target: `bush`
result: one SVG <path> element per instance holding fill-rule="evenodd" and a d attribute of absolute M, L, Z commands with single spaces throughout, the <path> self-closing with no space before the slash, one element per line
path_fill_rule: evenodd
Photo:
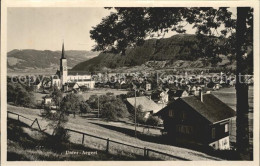
<path fill-rule="evenodd" d="M 145 113 L 143 111 L 143 107 L 140 105 L 138 105 L 136 112 L 136 122 L 141 124 L 145 124 L 146 122 Z"/>
<path fill-rule="evenodd" d="M 7 101 L 9 102 L 13 102 L 15 105 L 27 107 L 34 107 L 35 105 L 32 93 L 27 91 L 25 87 L 19 83 L 8 83 L 7 86 Z"/>
<path fill-rule="evenodd" d="M 84 101 L 83 100 L 80 104 L 80 111 L 81 115 L 83 113 L 88 113 L 92 111 L 92 110 L 88 104 L 89 103 L 87 103 Z"/>
<path fill-rule="evenodd" d="M 111 98 L 108 98 L 108 101 L 104 103 L 102 103 L 101 110 L 101 117 L 108 120 L 118 120 L 120 118 L 125 118 L 128 114 L 126 106 L 121 99 L 114 97 L 116 96 L 111 96 Z"/>
<path fill-rule="evenodd" d="M 154 126 L 158 126 L 160 123 L 160 119 L 158 117 L 150 115 L 146 121 L 146 124 L 149 125 Z"/>

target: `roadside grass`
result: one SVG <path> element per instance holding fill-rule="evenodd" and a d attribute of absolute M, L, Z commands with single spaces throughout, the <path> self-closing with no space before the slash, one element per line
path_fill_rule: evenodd
<path fill-rule="evenodd" d="M 104 152 L 104 150 L 99 150 L 95 148 L 86 147 L 82 145 L 70 142 L 62 142 L 60 147 L 57 150 L 50 141 L 51 135 L 31 128 L 27 124 L 12 119 L 8 119 L 7 124 L 8 122 L 8 127 L 7 134 L 8 138 L 7 143 L 7 160 L 10 161 L 71 161 L 90 161 L 107 160 L 105 161 L 114 160 L 126 161 L 135 160 L 160 160 L 153 158 L 145 158 L 141 155 L 134 154 L 130 155 L 127 153 L 117 153 L 116 155 L 109 153 Z M 66 154 L 66 151 L 75 152 L 79 154 Z"/>

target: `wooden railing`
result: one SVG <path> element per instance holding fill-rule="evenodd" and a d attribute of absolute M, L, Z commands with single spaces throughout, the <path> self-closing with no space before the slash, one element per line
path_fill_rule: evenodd
<path fill-rule="evenodd" d="M 105 150 L 108 154 L 109 152 L 109 144 L 110 142 L 113 143 L 136 149 L 143 150 L 144 152 L 143 154 L 145 158 L 149 158 L 149 152 L 157 153 L 157 154 L 169 157 L 175 159 L 179 160 L 183 160 L 187 161 L 189 160 L 181 157 L 175 156 L 174 155 L 159 151 L 145 147 L 142 147 L 129 144 L 124 143 L 109 139 L 110 138 L 105 138 L 98 136 L 90 134 L 75 130 L 66 128 L 68 129 L 65 129 L 69 132 L 73 132 L 75 133 L 82 134 L 82 139 L 81 143 L 84 144 L 85 136 L 87 136 L 102 140 L 106 141 L 106 148 Z"/>
<path fill-rule="evenodd" d="M 110 138 L 105 138 L 98 136 L 97 136 L 90 134 L 75 130 L 67 128 L 66 127 L 66 131 L 74 133 L 82 134 L 82 138 L 81 143 L 84 144 L 85 138 L 85 136 L 88 136 L 93 138 L 102 140 L 106 141 L 106 148 L 105 150 L 108 154 L 110 149 L 109 145 L 110 143 L 114 143 L 120 145 L 121 145 L 132 148 L 140 150 L 143 150 L 143 156 L 146 158 L 152 157 L 149 154 L 149 152 L 155 153 L 161 155 L 169 157 L 174 159 L 188 161 L 188 159 L 187 159 L 163 152 L 152 149 L 146 147 L 142 147 L 134 145 L 124 143 L 109 139 Z M 17 116 L 17 120 L 20 121 L 21 118 L 27 119 L 28 120 L 32 122 L 32 123 L 30 126 L 32 127 L 34 123 L 36 123 L 40 131 L 42 131 L 37 118 L 33 119 L 35 120 L 26 117 L 22 115 L 8 111 L 7 112 L 7 118 L 9 114 L 12 114 Z"/>
<path fill-rule="evenodd" d="M 7 118 L 9 114 L 12 114 L 17 116 L 17 120 L 20 121 L 20 118 L 22 118 L 26 119 L 33 122 L 32 123 L 30 126 L 31 128 L 35 122 L 36 123 L 40 131 L 41 131 L 41 127 L 40 126 L 37 118 L 33 119 L 35 120 L 26 117 L 22 115 L 8 111 L 7 112 Z"/>

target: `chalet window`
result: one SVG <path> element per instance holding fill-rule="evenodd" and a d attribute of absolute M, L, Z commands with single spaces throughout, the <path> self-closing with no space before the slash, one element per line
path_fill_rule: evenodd
<path fill-rule="evenodd" d="M 212 128 L 212 133 L 211 131 L 212 135 L 212 139 L 216 138 L 215 137 L 215 128 Z"/>
<path fill-rule="evenodd" d="M 223 142 L 224 145 L 227 145 L 228 141 L 227 143 L 227 139 L 224 139 Z"/>
<path fill-rule="evenodd" d="M 225 124 L 225 132 L 228 132 L 228 124 Z"/>
<path fill-rule="evenodd" d="M 183 110 L 181 114 L 181 119 L 184 120 L 186 119 L 186 114 Z"/>
<path fill-rule="evenodd" d="M 169 110 L 169 117 L 173 117 L 173 110 Z"/>
<path fill-rule="evenodd" d="M 193 130 L 192 126 L 180 125 L 176 125 L 176 131 L 180 133 L 187 134 L 192 134 Z"/>

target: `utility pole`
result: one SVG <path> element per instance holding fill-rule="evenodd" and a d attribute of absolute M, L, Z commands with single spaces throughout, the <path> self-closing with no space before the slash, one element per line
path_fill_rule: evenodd
<path fill-rule="evenodd" d="M 136 87 L 135 89 L 135 137 L 137 137 L 136 128 L 136 112 L 137 114 L 136 105 Z"/>
<path fill-rule="evenodd" d="M 137 117 L 136 119 L 137 112 L 136 105 L 136 92 L 137 88 L 135 84 L 133 83 L 132 83 L 134 91 L 135 91 L 135 101 L 134 108 L 135 106 L 134 110 L 135 108 L 135 114 L 134 112 L 135 116 L 134 114 L 135 118 L 135 137 L 137 137 L 136 126 Z"/>
<path fill-rule="evenodd" d="M 98 97 L 98 119 L 99 117 L 99 95 Z"/>

